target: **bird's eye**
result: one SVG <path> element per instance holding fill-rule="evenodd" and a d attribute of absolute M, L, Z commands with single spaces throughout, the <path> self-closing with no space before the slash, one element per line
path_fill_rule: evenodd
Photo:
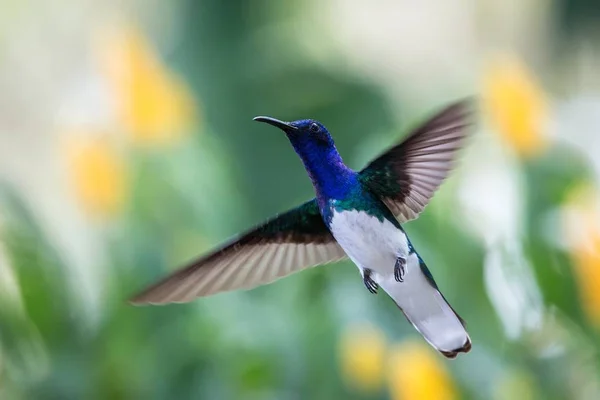
<path fill-rule="evenodd" d="M 314 123 L 311 123 L 310 128 L 309 126 L 310 131 L 315 132 L 319 132 L 320 128 L 319 128 L 318 124 Z"/>

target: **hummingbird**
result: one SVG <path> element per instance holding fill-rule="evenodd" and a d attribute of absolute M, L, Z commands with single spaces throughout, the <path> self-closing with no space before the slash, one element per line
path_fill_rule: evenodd
<path fill-rule="evenodd" d="M 401 224 L 416 218 L 424 209 L 455 163 L 456 154 L 464 143 L 471 118 L 471 102 L 463 99 L 439 111 L 400 142 L 376 158 L 358 172 L 345 165 L 326 126 L 315 120 L 307 119 L 288 122 L 265 116 L 254 117 L 254 121 L 269 124 L 283 131 L 303 163 L 315 190 L 314 198 L 239 235 L 143 291 L 130 301 L 135 305 L 181 303 L 226 291 L 254 288 L 305 269 L 348 258 L 357 266 L 367 291 L 376 295 L 380 288 L 390 296 L 408 320 L 432 347 L 448 358 L 471 351 L 471 341 L 463 320 L 445 299 L 424 261 L 414 248 Z"/>

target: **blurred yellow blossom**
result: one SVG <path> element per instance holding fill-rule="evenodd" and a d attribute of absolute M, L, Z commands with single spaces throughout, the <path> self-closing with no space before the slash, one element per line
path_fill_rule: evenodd
<path fill-rule="evenodd" d="M 484 109 L 494 129 L 510 147 L 519 154 L 525 157 L 536 155 L 544 149 L 546 142 L 543 130 L 547 115 L 547 105 L 545 95 L 525 66 L 515 59 L 509 58 L 503 58 L 496 61 L 484 71 L 483 82 L 483 93 L 482 97 Z"/>
<path fill-rule="evenodd" d="M 425 343 L 409 341 L 395 346 L 390 353 L 388 375 L 391 397 L 395 400 L 451 400 L 458 397 L 452 381 L 443 364 L 442 358 Z"/>
<path fill-rule="evenodd" d="M 147 39 L 137 30 L 129 28 L 110 35 L 103 35 L 102 58 L 105 71 L 115 97 L 119 122 L 131 136 L 134 143 L 145 145 L 169 143 L 179 138 L 189 127 L 194 119 L 195 107 L 194 99 L 185 84 L 163 64 Z"/>
<path fill-rule="evenodd" d="M 580 299 L 589 320 L 600 327 L 600 194 L 590 185 L 585 185 L 572 190 L 564 206 L 563 219 L 563 228 L 570 247 L 570 256 L 579 287 Z"/>
<path fill-rule="evenodd" d="M 352 327 L 344 332 L 340 342 L 340 361 L 342 373 L 348 385 L 363 392 L 370 393 L 374 393 L 380 390 L 383 380 L 384 357 L 386 342 L 384 334 L 375 327 L 367 324 Z"/>
<path fill-rule="evenodd" d="M 121 209 L 125 198 L 126 187 L 125 170 L 125 165 L 117 150 L 110 141 L 104 138 L 91 138 L 81 135 L 68 136 L 67 147 L 67 155 L 69 172 L 77 197 L 87 212 L 94 216 L 107 217 L 114 215 Z"/>

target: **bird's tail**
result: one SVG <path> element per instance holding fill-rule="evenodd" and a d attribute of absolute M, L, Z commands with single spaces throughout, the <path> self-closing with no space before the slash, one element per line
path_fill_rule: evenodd
<path fill-rule="evenodd" d="M 380 284 L 397 304 L 411 324 L 415 327 L 434 348 L 449 358 L 455 358 L 460 352 L 467 353 L 471 348 L 471 340 L 465 328 L 465 323 L 449 304 L 439 290 L 431 274 L 424 263 L 414 252 L 409 257 L 406 273 L 403 282 L 392 282 L 393 277 Z"/>

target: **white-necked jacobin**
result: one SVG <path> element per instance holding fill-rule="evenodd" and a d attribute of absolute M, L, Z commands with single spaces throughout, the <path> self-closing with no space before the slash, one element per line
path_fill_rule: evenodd
<path fill-rule="evenodd" d="M 471 342 L 463 321 L 444 298 L 423 260 L 414 249 L 400 224 L 415 218 L 425 207 L 452 167 L 455 157 L 465 138 L 471 115 L 469 101 L 461 101 L 446 108 L 410 134 L 404 141 L 388 150 L 358 172 L 345 165 L 327 129 L 319 122 L 309 119 L 287 122 L 268 117 L 257 117 L 253 120 L 273 125 L 283 131 L 302 160 L 315 189 L 316 197 L 296 208 L 276 216 L 230 241 L 152 286 L 133 298 L 133 304 L 187 302 L 196 298 L 231 290 L 253 288 L 309 267 L 328 263 L 348 257 L 358 266 L 368 292 L 377 293 L 380 287 L 392 298 L 408 319 L 432 346 L 450 359 L 470 350 Z"/>

